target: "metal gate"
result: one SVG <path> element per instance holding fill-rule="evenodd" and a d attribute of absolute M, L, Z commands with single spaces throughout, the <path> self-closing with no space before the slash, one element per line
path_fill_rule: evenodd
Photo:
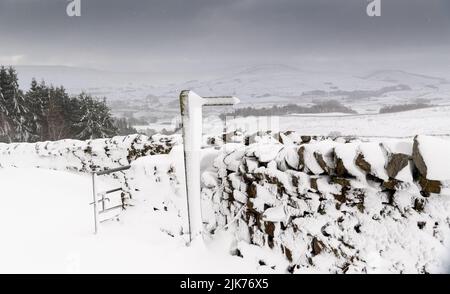
<path fill-rule="evenodd" d="M 97 189 L 97 177 L 99 176 L 106 175 L 118 172 L 128 170 L 132 166 L 128 165 L 126 166 L 120 167 L 92 173 L 93 202 L 89 204 L 93 205 L 94 215 L 94 234 L 97 234 L 99 230 L 99 223 L 109 220 L 118 216 L 119 215 L 113 216 L 115 217 L 105 219 L 100 221 L 100 215 L 113 211 L 120 209 L 123 209 L 123 204 L 107 207 L 107 202 L 110 202 L 110 198 L 106 195 L 119 191 L 123 191 L 123 188 L 121 187 L 109 190 L 98 192 Z M 98 208 L 100 203 L 101 209 Z"/>

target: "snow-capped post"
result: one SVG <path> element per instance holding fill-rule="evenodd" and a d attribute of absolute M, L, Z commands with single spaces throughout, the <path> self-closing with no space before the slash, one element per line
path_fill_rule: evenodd
<path fill-rule="evenodd" d="M 195 93 L 189 90 L 183 90 L 180 95 L 180 106 L 182 121 L 182 127 L 184 147 L 185 171 L 185 175 L 187 202 L 189 229 L 189 244 L 196 237 L 202 234 L 201 200 L 200 193 L 201 186 L 200 181 L 201 176 L 200 171 L 200 163 L 201 159 L 200 155 L 202 143 L 202 106 L 231 106 L 239 103 L 239 99 L 231 96 L 213 97 L 201 97 Z"/>

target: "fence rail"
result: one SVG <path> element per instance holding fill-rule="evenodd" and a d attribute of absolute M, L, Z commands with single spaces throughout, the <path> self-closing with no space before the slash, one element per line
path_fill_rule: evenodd
<path fill-rule="evenodd" d="M 126 165 L 128 166 L 119 167 L 110 169 L 102 170 L 104 171 L 95 172 L 95 174 L 101 176 L 99 175 L 104 175 L 127 170 L 131 168 L 131 165 Z"/>

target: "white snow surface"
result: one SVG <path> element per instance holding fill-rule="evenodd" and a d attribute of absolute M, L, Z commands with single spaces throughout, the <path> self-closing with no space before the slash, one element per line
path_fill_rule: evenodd
<path fill-rule="evenodd" d="M 363 155 L 365 160 L 371 165 L 371 173 L 375 176 L 383 180 L 388 180 L 388 176 L 385 167 L 387 163 L 387 157 L 381 147 L 379 143 L 375 142 L 367 142 L 369 143 L 360 144 L 359 148 L 359 152 Z"/>
<path fill-rule="evenodd" d="M 238 117 L 226 120 L 227 130 L 244 130 L 248 133 L 270 130 L 274 132 L 280 131 L 294 131 L 302 135 L 323 136 L 327 136 L 331 134 L 338 134 L 344 136 L 373 137 L 412 137 L 419 134 L 428 135 L 441 135 L 450 136 L 450 106 L 441 106 L 395 113 L 371 114 L 359 114 L 340 116 L 325 116 L 321 115 L 299 116 L 291 115 L 285 116 Z M 210 133 L 220 133 L 223 129 L 223 124 L 219 118 L 213 117 L 206 118 L 204 123 L 210 126 Z"/>
<path fill-rule="evenodd" d="M 427 178 L 431 180 L 443 181 L 450 180 L 450 141 L 428 136 L 418 136 L 417 139 L 419 146 L 420 153 L 427 166 Z"/>
<path fill-rule="evenodd" d="M 196 240 L 190 247 L 186 247 L 184 238 L 180 236 L 171 237 L 164 228 L 182 226 L 175 214 L 167 214 L 163 208 L 155 205 L 164 196 L 173 197 L 173 191 L 167 191 L 166 185 L 153 183 L 135 201 L 135 205 L 122 212 L 119 221 L 112 220 L 101 224 L 99 235 L 93 235 L 93 212 L 90 203 L 92 196 L 90 176 L 71 173 L 30 168 L 0 168 L 0 179 L 2 187 L 0 213 L 0 233 L 2 237 L 0 244 L 0 273 L 225 273 L 251 273 L 257 270 L 254 265 L 238 257 L 230 256 L 229 250 L 232 239 L 228 233 L 219 232 L 214 238 L 203 243 Z M 101 181 L 101 188 L 114 187 L 112 183 Z M 160 209 L 155 212 L 154 207 Z"/>

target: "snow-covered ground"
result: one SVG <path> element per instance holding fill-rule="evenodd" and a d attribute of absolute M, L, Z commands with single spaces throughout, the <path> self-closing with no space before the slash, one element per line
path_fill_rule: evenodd
<path fill-rule="evenodd" d="M 101 224 L 101 229 L 98 235 L 93 235 L 93 211 L 89 203 L 92 197 L 90 176 L 42 169 L 12 168 L 0 169 L 0 178 L 2 189 L 0 196 L 1 205 L 0 210 L 0 273 L 218 273 L 245 273 L 255 272 L 254 264 L 229 254 L 231 237 L 225 233 L 220 233 L 204 244 L 196 242 L 187 248 L 182 237 L 172 237 L 160 230 L 167 221 L 167 215 L 162 211 L 155 211 L 149 199 L 142 198 L 138 199 L 135 206 L 122 213 L 119 221 L 110 221 Z M 101 187 L 107 188 L 111 183 L 102 182 Z"/>
<path fill-rule="evenodd" d="M 309 117 L 289 117 L 281 119 L 282 130 L 292 130 L 303 134 L 314 135 L 327 135 L 331 132 L 338 132 L 344 135 L 389 137 L 390 136 L 413 136 L 419 134 L 450 134 L 450 107 L 437 107 L 435 108 L 423 109 L 394 113 L 370 115 L 355 115 L 325 118 L 320 116 L 315 118 Z"/>
<path fill-rule="evenodd" d="M 229 130 L 233 130 L 237 129 L 244 130 L 250 134 L 259 131 L 263 131 L 272 130 L 272 132 L 283 131 L 295 131 L 302 135 L 323 136 L 327 136 L 331 134 L 346 136 L 375 137 L 411 137 L 419 134 L 434 135 L 450 135 L 450 106 L 445 106 L 407 111 L 395 113 L 351 115 L 333 114 L 277 116 L 267 117 L 263 116 L 259 117 L 240 117 L 227 119 L 226 125 Z M 224 127 L 224 123 L 216 116 L 206 117 L 204 123 L 205 133 L 210 134 L 216 134 L 221 133 Z"/>
<path fill-rule="evenodd" d="M 449 197 L 448 182 L 444 180 L 441 193 L 426 197 L 421 195 L 415 183 L 400 185 L 391 205 L 383 191 L 374 183 L 368 184 L 351 159 L 357 143 L 342 144 L 334 152 L 343 159 L 343 165 L 359 180 L 351 180 L 357 191 L 365 191 L 364 212 L 351 201 L 360 199 L 350 197 L 341 210 L 339 201 L 339 184 L 328 182 L 315 155 L 318 151 L 328 161 L 327 153 L 338 143 L 329 140 L 305 145 L 304 164 L 314 175 L 288 170 L 287 162 L 292 166 L 299 165 L 298 145 L 282 146 L 278 141 L 261 139 L 258 143 L 246 147 L 241 144 L 227 144 L 221 151 L 214 148 L 203 149 L 201 165 L 203 187 L 215 193 L 214 201 L 203 198 L 203 220 L 209 233 L 205 233 L 205 243 L 197 239 L 187 247 L 186 197 L 184 189 L 183 147 L 178 143 L 169 153 L 141 157 L 134 161 L 126 177 L 133 196 L 126 210 L 121 212 L 118 220 L 110 220 L 101 224 L 99 234 L 93 235 L 92 183 L 88 173 L 72 173 L 61 167 L 67 158 L 50 158 L 60 161 L 60 171 L 26 167 L 25 161 L 20 167 L 0 167 L 0 236 L 0 273 L 287 273 L 293 261 L 301 261 L 296 272 L 340 272 L 335 259 L 329 251 L 320 256 L 315 248 L 314 266 L 303 259 L 310 253 L 312 236 L 321 236 L 322 243 L 312 242 L 328 248 L 341 248 L 340 236 L 354 245 L 350 253 L 361 258 L 361 263 L 355 263 L 350 272 L 394 272 L 445 272 L 448 264 L 448 217 Z M 307 217 L 298 217 L 295 222 L 306 236 L 302 239 L 288 227 L 285 236 L 278 223 L 285 220 L 284 211 L 273 201 L 279 190 L 275 187 L 273 195 L 258 187 L 253 208 L 264 210 L 264 220 L 275 223 L 275 241 L 282 235 L 281 241 L 291 249 L 291 263 L 280 253 L 256 242 L 251 245 L 246 238 L 242 238 L 242 229 L 251 227 L 247 220 L 232 216 L 225 219 L 228 203 L 217 192 L 236 184 L 241 188 L 233 190 L 233 196 L 243 208 L 236 207 L 236 216 L 240 216 L 246 207 L 251 192 L 236 176 L 243 159 L 248 168 L 258 169 L 257 173 L 267 172 L 272 180 L 278 177 L 292 195 L 288 198 L 296 203 L 306 201 L 300 208 L 309 212 Z M 429 176 L 447 180 L 448 169 L 442 169 L 441 162 L 448 160 L 445 151 L 448 141 L 421 136 L 419 147 L 426 162 Z M 384 155 L 375 153 L 380 144 L 364 143 L 360 149 L 371 166 L 372 174 L 384 180 Z M 99 177 L 99 191 L 114 188 L 121 183 L 119 179 Z M 318 195 L 322 195 L 327 205 L 323 215 L 318 210 Z M 292 188 L 288 176 L 299 175 L 298 192 Z M 321 229 L 325 223 L 340 231 L 331 231 L 323 238 Z M 341 214 L 346 215 L 348 223 L 342 227 L 339 220 Z M 418 209 L 415 199 L 421 200 L 427 205 Z M 389 138 L 386 146 L 400 146 Z M 208 209 L 217 200 L 218 210 Z M 224 151 L 235 155 L 222 158 Z M 352 232 L 355 222 L 362 224 Z M 316 179 L 316 189 L 312 185 L 312 178 Z M 266 200 L 272 203 L 266 211 Z M 258 160 L 267 164 L 259 167 Z M 29 165 L 34 166 L 33 160 L 29 160 Z M 438 144 L 441 148 L 429 148 Z"/>

